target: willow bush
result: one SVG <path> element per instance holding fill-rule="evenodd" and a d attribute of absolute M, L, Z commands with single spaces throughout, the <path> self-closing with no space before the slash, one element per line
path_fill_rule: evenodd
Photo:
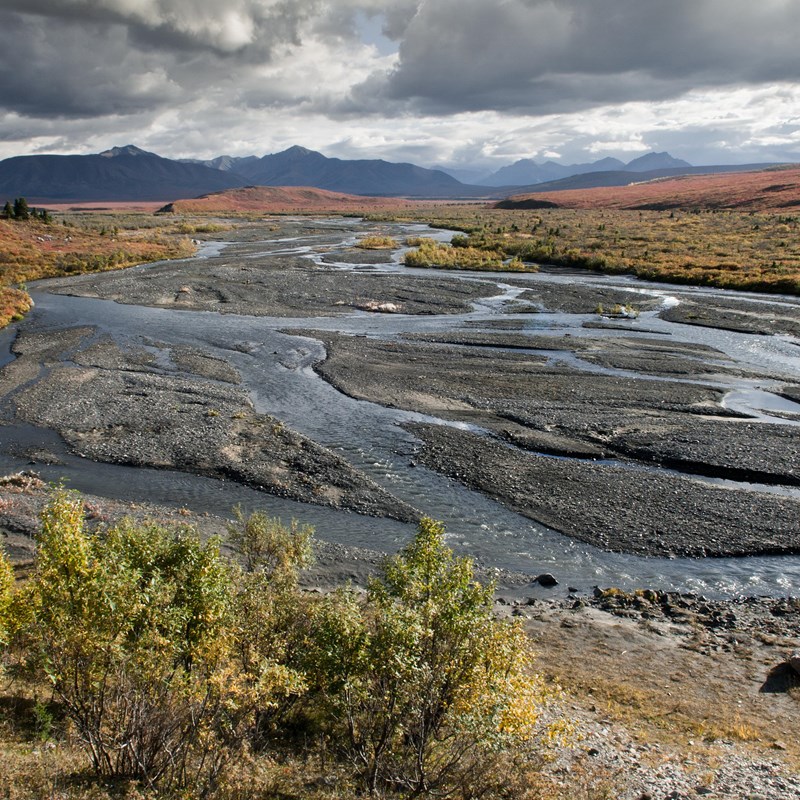
<path fill-rule="evenodd" d="M 385 564 L 364 595 L 346 587 L 322 596 L 299 590 L 298 569 L 310 562 L 312 529 L 293 523 L 287 526 L 258 512 L 246 518 L 239 510 L 229 532 L 241 555 L 240 564 L 222 558 L 216 538 L 203 543 L 193 529 L 127 521 L 92 531 L 86 527 L 84 504 L 78 495 L 58 488 L 44 512 L 33 571 L 26 585 L 15 589 L 9 563 L 0 556 L 0 647 L 8 641 L 15 671 L 36 686 L 47 685 L 75 731 L 95 773 L 105 779 L 133 779 L 159 796 L 209 797 L 219 793 L 226 767 L 254 762 L 262 754 L 299 751 L 306 757 L 334 758 L 367 793 L 377 796 L 500 797 L 516 761 L 529 767 L 544 741 L 564 733 L 562 723 L 543 725 L 540 714 L 553 693 L 532 670 L 528 639 L 519 626 L 498 620 L 492 615 L 492 588 L 476 583 L 470 560 L 455 557 L 445 543 L 443 526 L 424 518 L 412 543 Z"/>
<path fill-rule="evenodd" d="M 224 765 L 245 745 L 256 713 L 303 686 L 294 671 L 257 654 L 245 663 L 241 658 L 240 633 L 235 616 L 251 586 L 237 588 L 234 569 L 220 557 L 218 541 L 202 543 L 192 529 L 125 522 L 95 534 L 86 530 L 81 499 L 59 489 L 44 513 L 32 580 L 15 596 L 16 628 L 28 675 L 50 684 L 99 776 L 139 779 L 145 786 L 169 792 L 189 787 L 200 797 L 213 791 Z"/>
<path fill-rule="evenodd" d="M 316 675 L 317 689 L 326 707 L 329 740 L 340 743 L 339 750 L 354 766 L 367 792 L 381 796 L 399 791 L 404 796 L 477 796 L 502 787 L 510 775 L 497 767 L 502 762 L 507 769 L 510 755 L 530 754 L 546 739 L 551 741 L 567 731 L 561 721 L 543 726 L 539 716 L 554 694 L 531 669 L 532 656 L 528 638 L 518 625 L 497 620 L 492 613 L 493 587 L 477 584 L 470 559 L 456 558 L 444 542 L 444 526 L 430 519 L 422 519 L 416 538 L 398 555 L 387 561 L 379 576 L 371 582 L 364 604 L 353 592 L 341 591 L 322 600 L 315 612 L 311 675 Z"/>

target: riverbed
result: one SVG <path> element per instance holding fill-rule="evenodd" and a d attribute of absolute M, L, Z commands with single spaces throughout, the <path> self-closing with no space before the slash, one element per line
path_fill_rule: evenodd
<path fill-rule="evenodd" d="M 698 592 L 714 597 L 797 594 L 800 586 L 800 343 L 796 337 L 800 306 L 797 298 L 747 295 L 543 267 L 539 274 L 443 272 L 402 267 L 403 248 L 382 254 L 353 248 L 359 236 L 376 233 L 404 237 L 430 233 L 417 225 L 372 225 L 358 220 L 279 220 L 232 231 L 227 242 L 210 243 L 195 259 L 154 264 L 118 272 L 41 282 L 34 287 L 35 309 L 23 323 L 0 334 L 1 470 L 27 468 L 91 494 L 227 514 L 235 504 L 313 523 L 320 539 L 392 553 L 411 537 L 419 513 L 445 521 L 452 546 L 490 568 L 556 575 L 562 588 L 590 589 L 595 584 Z"/>

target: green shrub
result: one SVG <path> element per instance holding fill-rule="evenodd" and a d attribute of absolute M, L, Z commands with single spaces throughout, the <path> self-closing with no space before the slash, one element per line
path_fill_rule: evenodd
<path fill-rule="evenodd" d="M 288 526 L 259 512 L 246 518 L 239 510 L 228 533 L 241 554 L 241 565 L 222 559 L 216 539 L 203 544 L 192 529 L 126 521 L 93 532 L 86 529 L 84 505 L 77 495 L 58 489 L 43 514 L 33 572 L 27 584 L 15 591 L 9 563 L 0 557 L 0 633 L 9 641 L 18 672 L 39 687 L 46 682 L 99 777 L 133 779 L 160 796 L 205 797 L 218 791 L 226 765 L 255 763 L 248 753 L 290 741 L 313 758 L 313 745 L 341 759 L 363 790 L 376 795 L 484 797 L 503 792 L 516 764 L 528 766 L 545 738 L 560 736 L 566 728 L 560 721 L 544 726 L 539 717 L 552 692 L 531 669 L 530 641 L 519 626 L 493 618 L 492 587 L 476 583 L 470 560 L 456 557 L 445 544 L 443 525 L 424 518 L 412 543 L 385 564 L 365 596 L 345 588 L 321 597 L 298 590 L 298 569 L 310 562 L 312 530 L 294 523 Z M 41 706 L 37 720 L 39 737 L 51 735 L 50 707 Z"/>
<path fill-rule="evenodd" d="M 512 751 L 525 749 L 535 741 L 540 712 L 549 695 L 543 681 L 530 671 L 531 655 L 527 637 L 518 626 L 496 620 L 492 614 L 492 588 L 475 583 L 471 561 L 455 557 L 444 543 L 444 527 L 430 519 L 422 519 L 417 536 L 407 548 L 386 563 L 379 578 L 371 582 L 365 607 L 353 593 L 341 592 L 322 601 L 316 613 L 310 675 L 314 675 L 327 708 L 331 741 L 342 743 L 340 750 L 356 768 L 365 789 L 373 795 L 399 789 L 410 797 L 425 794 L 448 796 L 467 784 L 484 792 L 507 777 L 494 767 Z"/>
<path fill-rule="evenodd" d="M 243 560 L 243 565 L 246 572 L 264 572 L 272 580 L 278 580 L 283 583 L 296 584 L 297 570 L 310 565 L 313 556 L 311 543 L 314 531 L 311 526 L 300 525 L 294 519 L 287 528 L 278 518 L 271 518 L 262 512 L 254 512 L 247 518 L 237 506 L 234 510 L 235 523 L 228 526 L 228 532 L 231 543 L 237 548 Z"/>
<path fill-rule="evenodd" d="M 59 489 L 44 513 L 33 577 L 16 598 L 19 646 L 23 646 L 30 676 L 46 680 L 74 726 L 97 774 L 114 778 L 127 777 L 168 792 L 189 787 L 199 796 L 213 789 L 226 762 L 245 744 L 257 713 L 301 686 L 301 680 L 289 669 L 257 654 L 246 663 L 242 663 L 243 640 L 250 630 L 237 625 L 236 613 L 250 587 L 236 591 L 231 568 L 220 556 L 217 541 L 202 544 L 192 529 L 125 522 L 94 535 L 85 529 L 83 504 L 79 498 Z M 270 585 L 262 581 L 257 590 L 269 593 Z"/>

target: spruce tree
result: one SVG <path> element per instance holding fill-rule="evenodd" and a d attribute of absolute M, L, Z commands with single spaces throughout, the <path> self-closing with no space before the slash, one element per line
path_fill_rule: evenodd
<path fill-rule="evenodd" d="M 25 221 L 30 218 L 30 211 L 26 199 L 23 197 L 19 197 L 14 200 L 13 213 L 14 219 Z"/>

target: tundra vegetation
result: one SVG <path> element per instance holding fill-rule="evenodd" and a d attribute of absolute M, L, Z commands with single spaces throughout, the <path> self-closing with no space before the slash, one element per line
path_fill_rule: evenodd
<path fill-rule="evenodd" d="M 387 250 L 396 249 L 399 245 L 396 239 L 390 236 L 373 235 L 361 238 L 356 244 L 356 247 L 369 250 Z"/>
<path fill-rule="evenodd" d="M 415 250 L 409 251 L 404 258 L 405 265 L 411 267 L 485 271 L 536 271 L 537 267 L 532 264 L 525 265 L 520 259 L 515 257 L 506 262 L 503 251 L 495 247 L 484 247 L 470 241 L 466 236 L 456 236 L 450 244 L 442 244 L 428 238 L 419 240 Z"/>
<path fill-rule="evenodd" d="M 643 211 L 591 209 L 506 210 L 473 205 L 456 206 L 450 205 L 402 212 L 402 219 L 464 232 L 453 239 L 453 252 L 425 241 L 406 257 L 407 265 L 476 269 L 484 261 L 492 268 L 504 260 L 517 259 L 527 268 L 540 263 L 616 274 L 629 273 L 648 280 L 752 291 L 792 294 L 800 294 L 800 215 L 788 214 L 723 211 Z M 381 219 L 400 219 L 383 215 Z"/>
<path fill-rule="evenodd" d="M 116 215 L 75 214 L 59 215 L 58 219 L 47 211 L 28 208 L 24 198 L 18 198 L 12 203 L 8 202 L 0 218 L 0 328 L 22 317 L 32 306 L 25 287 L 26 282 L 38 279 L 121 268 L 148 261 L 189 256 L 195 251 L 192 244 L 175 225 L 166 226 L 164 221 L 140 214 Z"/>
<path fill-rule="evenodd" d="M 230 534 L 242 557 L 236 563 L 221 557 L 219 540 L 201 541 L 193 529 L 127 522 L 89 529 L 81 497 L 58 488 L 43 514 L 35 561 L 27 580 L 15 586 L 9 564 L 0 555 L 0 642 L 4 668 L 3 731 L 0 753 L 14 799 L 52 795 L 56 787 L 72 786 L 69 797 L 341 797 L 356 792 L 379 797 L 500 797 L 535 768 L 545 751 L 568 735 L 566 722 L 553 714 L 545 724 L 541 713 L 558 692 L 532 671 L 529 639 L 516 624 L 497 620 L 491 613 L 492 589 L 475 582 L 471 561 L 455 557 L 445 544 L 443 526 L 424 518 L 412 543 L 385 564 L 364 594 L 345 587 L 323 596 L 298 589 L 298 571 L 310 558 L 311 529 L 255 514 L 237 517 Z M 40 759 L 27 755 L 36 740 L 50 748 L 52 768 L 43 776 Z M 289 796 L 281 787 L 287 779 L 302 787 Z M 314 781 L 325 775 L 325 792 Z"/>

